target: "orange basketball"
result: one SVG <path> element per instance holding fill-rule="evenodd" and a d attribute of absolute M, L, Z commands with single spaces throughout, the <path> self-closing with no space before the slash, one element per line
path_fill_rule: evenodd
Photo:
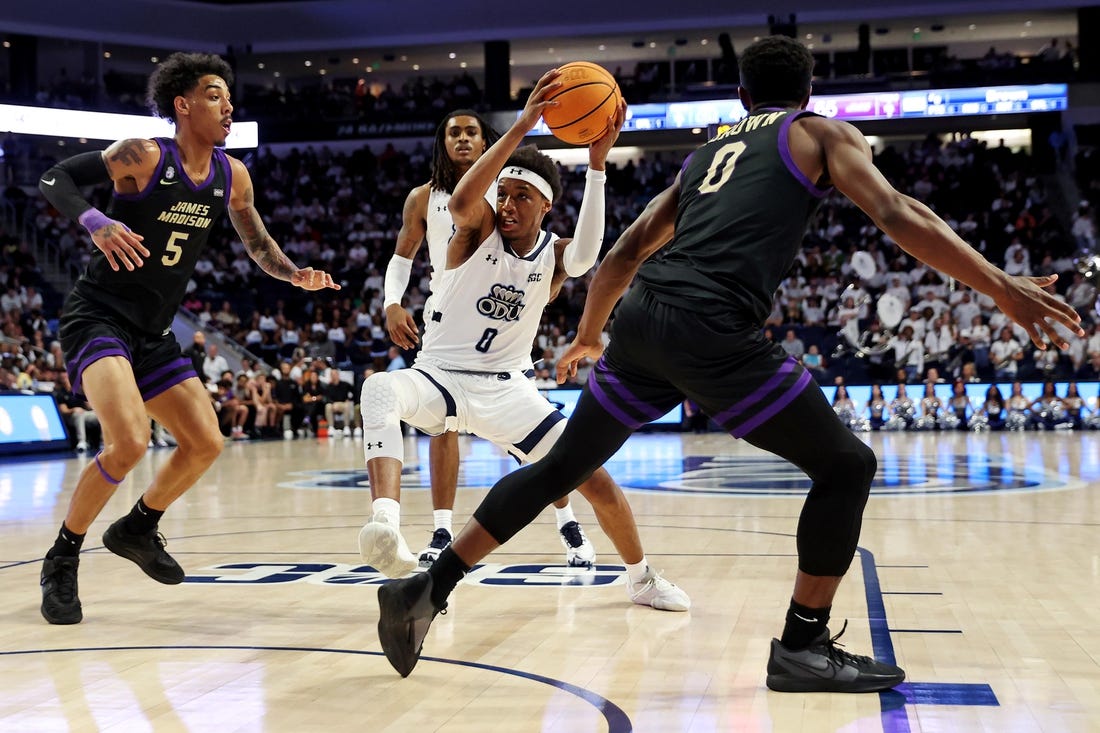
<path fill-rule="evenodd" d="M 602 136 L 621 99 L 621 94 L 613 75 L 597 64 L 582 61 L 568 63 L 559 67 L 562 73 L 557 79 L 562 85 L 547 99 L 559 102 L 558 106 L 547 108 L 543 115 L 543 120 L 555 136 L 564 142 L 575 145 L 587 145 Z"/>

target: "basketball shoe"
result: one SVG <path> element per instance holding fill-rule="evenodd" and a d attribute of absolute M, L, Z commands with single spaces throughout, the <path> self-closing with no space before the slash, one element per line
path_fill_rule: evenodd
<path fill-rule="evenodd" d="M 446 612 L 446 605 L 441 609 L 434 607 L 431 600 L 432 578 L 428 573 L 418 573 L 410 577 L 383 584 L 378 591 L 379 611 L 378 632 L 381 645 L 387 659 L 403 678 L 409 675 L 419 660 L 424 640 L 431 624 L 437 614 Z"/>
<path fill-rule="evenodd" d="M 417 557 L 412 554 L 395 521 L 389 514 L 383 511 L 377 511 L 369 522 L 362 527 L 358 538 L 360 553 L 364 561 L 386 576 L 392 578 L 398 578 L 407 574 L 417 567 L 418 563 Z"/>
<path fill-rule="evenodd" d="M 59 555 L 44 560 L 40 576 L 40 584 L 43 597 L 40 609 L 43 617 L 51 624 L 65 625 L 79 623 L 82 619 L 82 608 L 78 596 L 77 572 L 80 557 Z"/>
<path fill-rule="evenodd" d="M 647 605 L 658 610 L 683 612 L 690 609 L 691 603 L 689 596 L 680 588 L 664 578 L 656 571 L 648 567 L 646 573 L 641 582 L 627 584 L 627 592 L 632 602 L 641 605 Z"/>
<path fill-rule="evenodd" d="M 422 568 L 427 568 L 431 566 L 439 556 L 442 550 L 451 544 L 452 538 L 451 534 L 447 529 L 437 528 L 434 532 L 431 540 L 429 544 L 421 553 L 419 557 L 419 566 Z"/>
<path fill-rule="evenodd" d="M 567 565 L 571 567 L 592 567 L 596 559 L 594 547 L 588 540 L 583 530 L 577 521 L 571 521 L 561 526 L 559 530 L 562 542 L 565 548 Z"/>
<path fill-rule="evenodd" d="M 148 532 L 138 535 L 130 534 L 125 527 L 126 517 L 114 521 L 105 532 L 102 538 L 104 544 L 111 552 L 134 562 L 150 577 L 163 584 L 180 584 L 186 575 L 180 565 L 165 551 L 166 541 L 163 535 L 155 527 Z"/>
<path fill-rule="evenodd" d="M 854 655 L 841 649 L 836 640 L 843 635 L 847 625 L 847 620 L 838 634 L 830 638 L 827 629 L 807 648 L 793 651 L 788 649 L 777 639 L 772 639 L 766 683 L 769 689 L 781 692 L 833 692 L 856 693 L 882 691 L 893 687 L 905 680 L 905 672 L 897 666 L 877 661 L 870 657 Z"/>

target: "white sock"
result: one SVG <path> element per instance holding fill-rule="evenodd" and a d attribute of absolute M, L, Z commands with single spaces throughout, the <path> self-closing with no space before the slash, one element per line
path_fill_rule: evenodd
<path fill-rule="evenodd" d="M 561 508 L 554 507 L 557 523 L 559 528 L 572 521 L 576 521 L 572 508 L 571 503 L 567 503 L 565 507 Z"/>
<path fill-rule="evenodd" d="M 448 533 L 452 533 L 453 510 L 447 509 L 437 509 L 433 511 L 433 517 L 436 529 L 445 529 Z"/>
<path fill-rule="evenodd" d="M 375 514 L 382 510 L 391 518 L 395 526 L 400 526 L 400 505 L 397 500 L 388 498 L 378 498 L 373 501 L 372 506 L 372 510 Z"/>
<path fill-rule="evenodd" d="M 625 564 L 629 582 L 632 584 L 640 583 L 648 571 L 647 559 L 644 556 L 638 563 L 630 564 Z"/>

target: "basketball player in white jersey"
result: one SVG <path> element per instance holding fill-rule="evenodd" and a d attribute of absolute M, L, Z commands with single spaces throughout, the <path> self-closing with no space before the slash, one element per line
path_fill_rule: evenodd
<path fill-rule="evenodd" d="M 395 251 L 386 269 L 384 292 L 386 326 L 391 342 L 402 349 L 411 350 L 419 341 L 417 325 L 401 301 L 408 287 L 413 261 L 423 241 L 427 242 L 432 275 L 429 288 L 434 293 L 437 289 L 437 282 L 446 265 L 447 244 L 455 230 L 447 205 L 456 184 L 499 135 L 488 123 L 472 110 L 460 109 L 448 114 L 437 128 L 432 156 L 430 181 L 413 189 L 406 199 Z M 456 494 L 459 464 L 458 432 L 448 431 L 429 439 L 429 458 L 434 530 L 430 544 L 419 554 L 419 565 L 428 567 L 451 542 L 453 510 Z M 569 566 L 591 566 L 595 561 L 595 551 L 576 519 L 567 496 L 554 503 L 557 523 Z M 424 307 L 424 326 L 431 323 L 434 302 L 429 298 Z"/>
<path fill-rule="evenodd" d="M 540 85 L 515 124 L 476 162 L 458 184 L 448 205 L 457 230 L 448 246 L 447 265 L 434 295 L 433 325 L 426 330 L 424 346 L 412 368 L 370 376 L 363 386 L 364 446 L 372 491 L 376 497 L 374 518 L 361 529 L 359 543 L 364 560 L 388 576 L 397 577 L 414 569 L 416 561 L 389 515 L 399 494 L 403 453 L 399 422 L 403 420 L 427 432 L 466 430 L 492 442 L 524 463 L 536 460 L 549 450 L 565 426 L 564 416 L 539 394 L 531 379 L 530 349 L 544 308 L 557 293 L 566 277 L 583 275 L 594 265 L 603 239 L 605 162 L 625 118 L 625 104 L 609 122 L 609 131 L 590 146 L 590 163 L 574 239 L 561 239 L 539 227 L 562 190 L 556 164 L 532 146 L 516 150 L 526 133 L 532 129 L 546 103 L 538 101 L 552 87 Z M 628 592 L 633 602 L 672 612 L 690 608 L 688 595 L 648 567 L 632 513 L 621 490 L 601 468 L 577 489 L 592 503 L 599 521 L 628 568 Z M 496 179 L 497 211 L 482 196 Z"/>

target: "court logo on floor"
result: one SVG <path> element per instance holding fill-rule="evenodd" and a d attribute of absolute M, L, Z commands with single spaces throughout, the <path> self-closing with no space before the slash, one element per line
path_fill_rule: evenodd
<path fill-rule="evenodd" d="M 609 473 L 625 489 L 698 495 L 721 495 L 741 497 L 804 496 L 811 484 L 805 474 L 787 461 L 773 456 L 701 455 L 622 460 L 613 459 L 605 465 Z M 977 454 L 908 455 L 892 453 L 879 456 L 879 467 L 870 492 L 877 495 L 908 495 L 961 494 L 1061 489 L 1069 485 L 1066 480 L 1038 463 L 1016 455 L 996 456 Z M 302 489 L 348 489 L 370 491 L 366 468 L 296 471 L 280 487 Z M 514 460 L 502 458 L 465 460 L 460 467 L 459 488 L 487 488 L 515 468 Z M 427 466 L 405 465 L 402 476 L 402 490 L 427 490 L 430 486 L 430 476 Z"/>
<path fill-rule="evenodd" d="M 1067 484 L 1064 480 L 1036 465 L 1029 465 L 1019 458 L 981 455 L 895 455 L 880 456 L 878 470 L 870 492 L 879 495 L 914 495 L 976 493 L 1064 488 Z M 659 462 L 648 467 L 643 475 L 617 475 L 609 463 L 608 469 L 625 489 L 695 494 L 743 496 L 804 496 L 811 484 L 804 473 L 785 460 L 770 456 L 710 455 L 681 458 L 679 470 L 672 466 L 662 476 Z"/>
<path fill-rule="evenodd" d="M 238 562 L 220 564 L 203 568 L 184 579 L 187 583 L 253 586 L 296 584 L 331 585 L 376 585 L 386 583 L 388 579 L 369 565 L 336 563 L 290 562 Z M 486 563 L 475 566 L 463 579 L 463 583 L 496 586 L 529 587 L 547 586 L 588 587 L 624 584 L 625 567 L 621 565 L 598 565 L 590 569 L 570 567 L 558 564 L 530 564 L 509 565 Z"/>

